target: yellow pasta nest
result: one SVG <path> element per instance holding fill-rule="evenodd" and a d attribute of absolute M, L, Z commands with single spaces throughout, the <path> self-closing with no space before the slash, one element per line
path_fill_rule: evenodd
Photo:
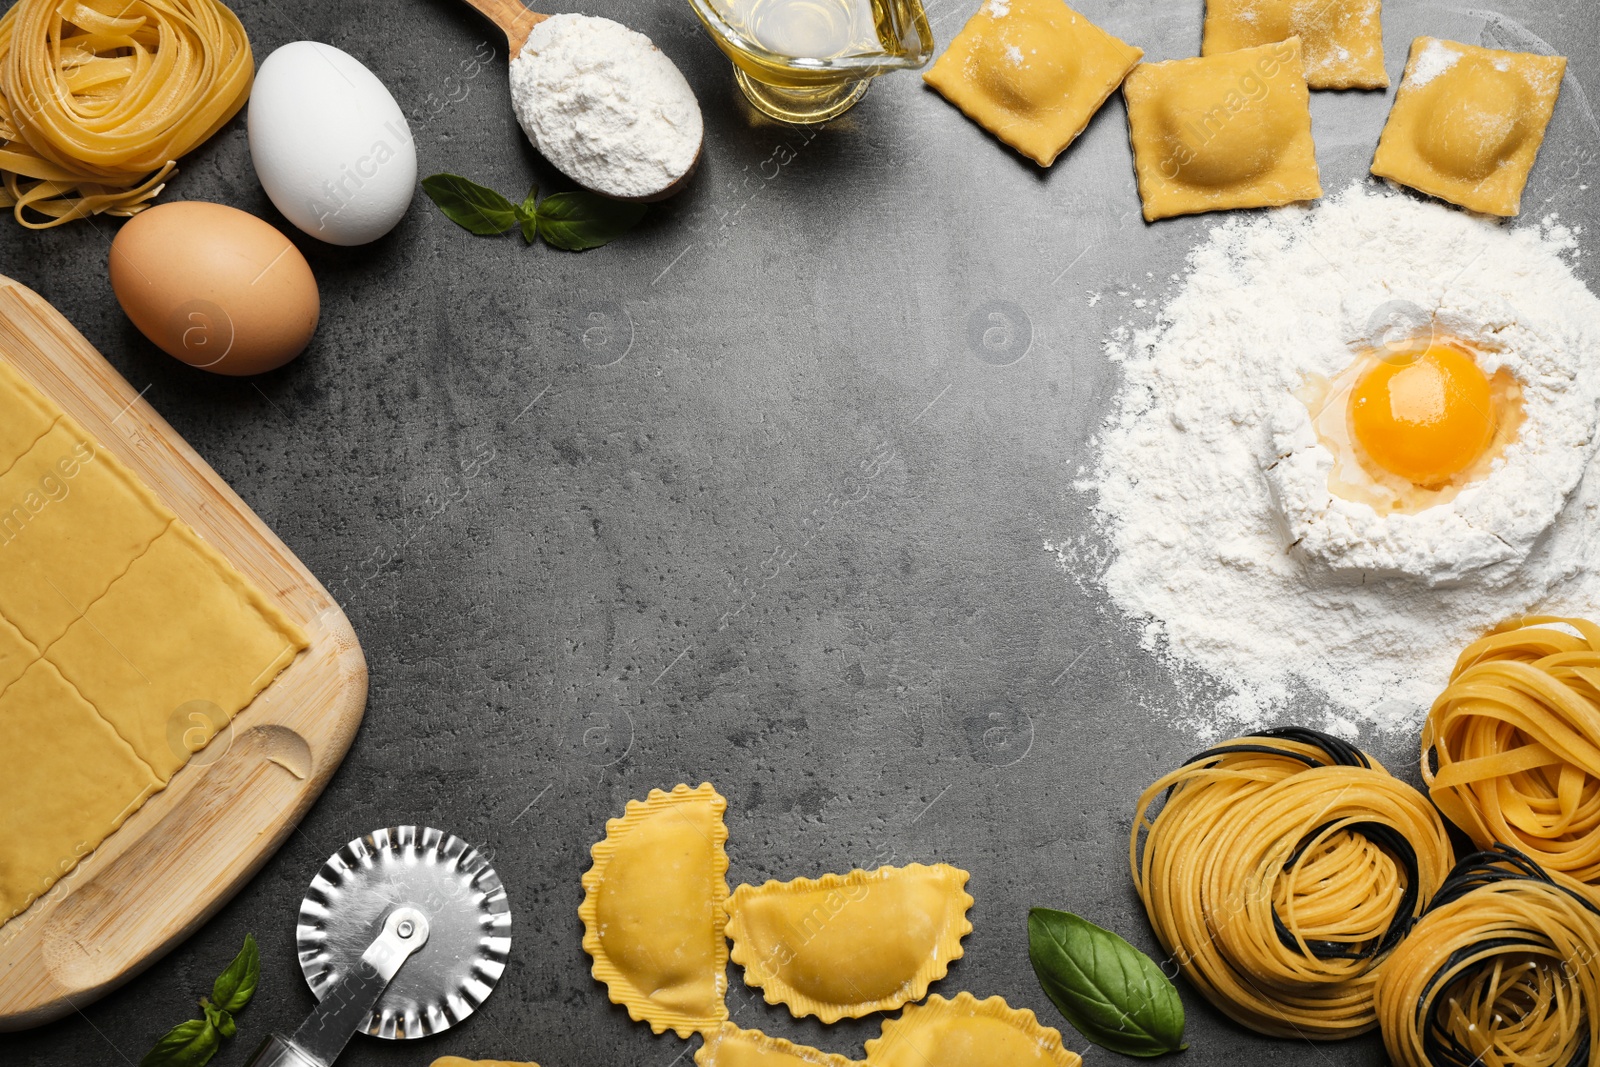
<path fill-rule="evenodd" d="M 701 1048 L 695 1052 L 694 1063 L 699 1067 L 859 1067 L 857 1061 L 769 1036 L 759 1031 L 742 1029 L 726 1022 L 721 1028 L 707 1035 Z"/>
<path fill-rule="evenodd" d="M 1500 841 L 1516 846 L 1545 868 L 1564 872 L 1584 882 L 1600 882 L 1600 626 L 1582 619 L 1535 617 L 1509 622 L 1462 651 L 1448 685 L 1434 703 L 1423 730 L 1423 775 L 1440 810 L 1482 849 Z"/>
<path fill-rule="evenodd" d="M 733 941 L 732 960 L 745 968 L 746 981 L 763 989 L 767 1003 L 787 1005 L 795 1017 L 815 1015 L 825 1023 L 894 1009 L 923 997 L 932 982 L 944 977 L 952 960 L 962 957 L 961 939 L 973 929 L 965 914 L 974 901 L 964 890 L 969 874 L 952 866 L 914 864 L 782 883 L 738 887 L 729 901 L 728 935 Z"/>
<path fill-rule="evenodd" d="M 585 928 L 583 946 L 593 959 L 593 976 L 607 985 L 611 1002 L 625 1006 L 633 1020 L 647 1022 L 656 1034 L 670 1028 L 680 1037 L 716 1030 L 729 1017 L 725 1003 L 727 948 L 725 937 L 728 865 L 724 816 L 727 802 L 707 783 L 694 789 L 680 784 L 669 793 L 653 789 L 644 801 L 630 801 L 622 818 L 607 821 L 607 836 L 592 847 L 593 865 L 581 879 L 587 894 L 578 912 Z"/>
<path fill-rule="evenodd" d="M 1201 753 L 1148 788 L 1139 801 L 1130 843 L 1130 861 L 1137 890 L 1162 944 L 1195 987 L 1233 1020 L 1264 1034 L 1325 1040 L 1353 1036 L 1377 1025 L 1373 988 L 1390 953 L 1447 875 L 1454 858 L 1444 824 L 1428 800 L 1354 746 L 1313 730 L 1285 728 L 1231 741 Z"/>
<path fill-rule="evenodd" d="M 98 213 L 127 216 L 137 212 L 159 193 L 179 158 L 215 134 L 246 103 L 253 80 L 253 58 L 246 34 L 235 14 L 216 0 L 75 0 L 19 0 L 0 20 L 0 206 L 10 207 L 23 226 L 44 228 Z"/>
<path fill-rule="evenodd" d="M 926 1002 L 908 1007 L 899 1017 L 885 1023 L 880 1037 L 866 1042 L 866 1064 L 877 1067 L 1081 1067 L 1082 1058 L 1064 1047 L 1058 1030 L 1041 1025 L 1031 1011 L 1011 1008 L 1002 998 L 994 997 L 979 1001 L 966 991 L 949 1000 L 934 994 Z"/>
<path fill-rule="evenodd" d="M 1376 997 L 1384 1043 L 1396 1067 L 1561 1067 L 1596 1063 L 1600 1056 L 1600 911 L 1590 889 L 1563 874 L 1546 872 L 1513 848 L 1504 846 L 1463 858 L 1408 937 L 1394 951 L 1379 980 Z"/>

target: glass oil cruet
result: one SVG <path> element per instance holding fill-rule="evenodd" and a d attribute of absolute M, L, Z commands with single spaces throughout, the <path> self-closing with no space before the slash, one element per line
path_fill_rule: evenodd
<path fill-rule="evenodd" d="M 736 82 L 753 105 L 769 116 L 791 123 L 817 123 L 843 113 L 860 99 L 872 78 L 892 70 L 921 68 L 933 52 L 933 38 L 921 0 L 688 0 L 734 68 Z"/>

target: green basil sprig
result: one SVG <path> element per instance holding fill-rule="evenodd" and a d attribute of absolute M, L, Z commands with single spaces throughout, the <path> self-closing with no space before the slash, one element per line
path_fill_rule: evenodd
<path fill-rule="evenodd" d="M 518 227 L 526 243 L 532 244 L 537 237 L 556 248 L 575 252 L 601 246 L 631 230 L 644 216 L 646 209 L 643 203 L 619 201 L 585 191 L 555 193 L 537 201 L 537 188 L 532 189 L 520 204 L 515 204 L 498 192 L 456 175 L 441 172 L 422 179 L 422 188 L 447 218 L 480 237 L 498 235 Z"/>
<path fill-rule="evenodd" d="M 1092 1043 L 1129 1056 L 1150 1057 L 1183 1050 L 1184 1010 L 1176 989 L 1152 960 L 1121 937 L 1071 913 L 1035 907 L 1028 912 L 1029 956 L 1042 988 L 1066 1019 Z"/>
<path fill-rule="evenodd" d="M 247 934 L 240 952 L 214 982 L 210 998 L 201 998 L 199 1002 L 204 1017 L 179 1024 L 162 1037 L 140 1062 L 140 1067 L 203 1067 L 219 1051 L 223 1038 L 232 1038 L 238 1029 L 233 1015 L 246 1006 L 256 991 L 260 976 L 259 950 L 253 935 Z"/>

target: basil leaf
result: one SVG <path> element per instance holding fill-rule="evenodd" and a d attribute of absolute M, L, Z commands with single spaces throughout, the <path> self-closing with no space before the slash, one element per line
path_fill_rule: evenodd
<path fill-rule="evenodd" d="M 208 1020 L 191 1020 L 175 1027 L 162 1037 L 140 1061 L 140 1067 L 201 1067 L 210 1061 L 220 1046 L 221 1036 Z"/>
<path fill-rule="evenodd" d="M 1151 1057 L 1183 1049 L 1184 1010 L 1176 989 L 1151 959 L 1122 938 L 1071 913 L 1035 907 L 1028 912 L 1029 956 L 1042 988 L 1067 1020 L 1090 1041 L 1115 1052 L 1138 1057 Z"/>
<path fill-rule="evenodd" d="M 513 227 L 517 222 L 516 209 L 504 196 L 493 190 L 456 175 L 441 173 L 425 177 L 421 183 L 423 189 L 447 217 L 472 233 L 484 236 L 500 234 Z"/>
<path fill-rule="evenodd" d="M 525 199 L 516 209 L 516 214 L 521 226 L 521 232 L 526 244 L 532 244 L 536 240 L 537 234 L 536 225 L 538 214 L 536 203 L 537 186 L 533 186 Z"/>
<path fill-rule="evenodd" d="M 614 200 L 584 191 L 551 194 L 539 204 L 536 225 L 538 234 L 551 246 L 570 251 L 579 251 L 604 245 L 631 229 L 643 218 L 646 208 L 644 204 Z"/>
<path fill-rule="evenodd" d="M 252 934 L 246 934 L 242 948 L 235 958 L 214 982 L 212 992 L 212 1000 L 218 1008 L 227 1013 L 237 1012 L 248 1003 L 256 990 L 260 976 L 260 963 L 258 946 Z M 233 1036 L 225 1030 L 225 1036 Z"/>
<path fill-rule="evenodd" d="M 230 1013 L 213 1005 L 208 999 L 202 998 L 200 1004 L 205 1016 L 206 1021 L 224 1038 L 231 1038 L 235 1035 L 237 1030 L 236 1025 Z"/>

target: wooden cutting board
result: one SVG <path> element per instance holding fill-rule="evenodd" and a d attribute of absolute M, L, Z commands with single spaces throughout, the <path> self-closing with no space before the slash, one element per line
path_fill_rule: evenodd
<path fill-rule="evenodd" d="M 311 642 L 302 655 L 118 830 L 26 910 L 0 927 L 0 1032 L 31 1027 L 70 1013 L 135 976 L 195 931 L 252 876 L 290 833 L 329 780 L 353 739 L 365 708 L 367 669 L 357 638 L 341 609 L 306 567 L 61 314 L 30 289 L 0 275 L 0 352 L 134 471 L 186 521 L 304 628 Z"/>

